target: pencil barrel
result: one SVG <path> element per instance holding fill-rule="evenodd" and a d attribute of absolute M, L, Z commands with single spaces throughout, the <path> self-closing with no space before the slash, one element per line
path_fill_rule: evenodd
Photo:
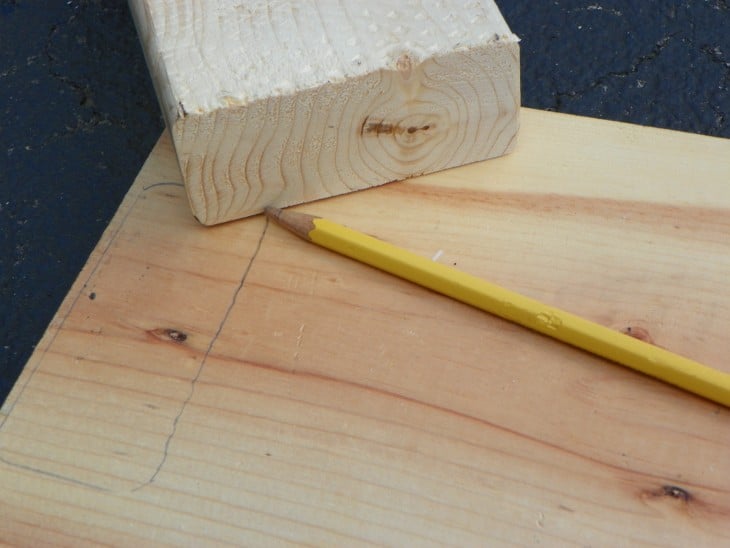
<path fill-rule="evenodd" d="M 419 255 L 319 217 L 314 222 L 315 228 L 308 234 L 312 242 L 359 261 L 530 329 L 651 376 L 726 406 L 730 407 L 730 375 L 591 321 L 522 295 L 447 265 L 435 262 Z"/>

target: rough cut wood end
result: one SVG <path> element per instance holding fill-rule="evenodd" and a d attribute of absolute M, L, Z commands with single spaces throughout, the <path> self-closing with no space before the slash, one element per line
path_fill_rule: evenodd
<path fill-rule="evenodd" d="M 406 1 L 316 0 L 129 0 L 163 112 L 172 137 L 193 213 L 202 223 L 210 225 L 262 212 L 265 206 L 283 207 L 502 155 L 512 149 L 517 131 L 520 98 L 518 37 L 511 33 L 493 0 L 463 3 Z"/>

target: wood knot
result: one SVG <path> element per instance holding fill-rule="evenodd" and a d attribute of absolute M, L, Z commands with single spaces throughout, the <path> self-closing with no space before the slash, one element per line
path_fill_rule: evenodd
<path fill-rule="evenodd" d="M 180 344 L 186 341 L 188 337 L 186 333 L 177 329 L 171 328 L 158 328 L 147 331 L 148 333 L 157 339 L 162 340 L 166 340 L 174 342 Z"/>
<path fill-rule="evenodd" d="M 394 124 L 386 123 L 382 120 L 378 121 L 370 121 L 366 118 L 362 125 L 361 130 L 361 135 L 373 135 L 377 136 L 382 134 L 389 135 L 394 134 L 395 128 Z"/>
<path fill-rule="evenodd" d="M 425 114 L 410 114 L 402 117 L 394 117 L 390 120 L 373 117 L 366 117 L 361 126 L 360 136 L 364 138 L 378 138 L 373 144 L 386 150 L 392 155 L 394 154 L 403 160 L 420 151 L 429 143 L 433 144 L 438 142 L 441 137 L 439 129 L 441 125 L 434 116 Z"/>
<path fill-rule="evenodd" d="M 631 325 L 624 328 L 622 332 L 627 335 L 642 341 L 650 344 L 654 344 L 654 341 L 650 334 L 648 330 L 640 326 Z"/>
<path fill-rule="evenodd" d="M 672 485 L 663 485 L 662 488 L 663 495 L 686 502 L 690 501 L 692 498 L 691 494 L 686 490 L 680 487 Z"/>
<path fill-rule="evenodd" d="M 173 329 L 166 329 L 165 332 L 166 336 L 171 340 L 175 342 L 182 343 L 187 339 L 187 334 L 181 331 Z"/>
<path fill-rule="evenodd" d="M 656 500 L 661 499 L 673 499 L 682 503 L 689 503 L 694 501 L 693 495 L 687 490 L 678 486 L 669 484 L 665 484 L 655 489 L 647 490 L 643 491 L 643 498 Z"/>
<path fill-rule="evenodd" d="M 427 132 L 435 128 L 435 125 L 427 123 L 422 125 L 402 125 L 399 123 L 388 123 L 382 120 L 374 121 L 366 119 L 361 128 L 361 135 L 372 135 L 376 136 L 383 135 L 389 135 L 398 136 L 403 134 L 412 135 L 418 132 Z"/>

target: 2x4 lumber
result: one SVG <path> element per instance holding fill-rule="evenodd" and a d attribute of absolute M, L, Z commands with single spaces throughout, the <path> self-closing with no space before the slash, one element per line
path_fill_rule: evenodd
<path fill-rule="evenodd" d="M 266 206 L 287 206 L 499 156 L 511 151 L 518 128 L 519 86 L 519 46 L 493 0 L 465 3 L 439 2 L 334 0 L 324 1 L 271 0 L 243 2 L 239 0 L 129 0 L 165 119 L 171 134 L 193 213 L 203 224 L 214 224 L 258 213 Z"/>

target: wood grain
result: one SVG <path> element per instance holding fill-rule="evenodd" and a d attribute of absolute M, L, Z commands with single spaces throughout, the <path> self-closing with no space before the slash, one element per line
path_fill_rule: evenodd
<path fill-rule="evenodd" d="M 170 140 L 163 136 L 48 330 L 2 410 L 0 430 L 0 540 L 18 544 L 129 545 L 318 544 L 482 545 L 486 544 L 719 546 L 730 542 L 730 411 L 301 241 L 259 217 L 205 229 L 190 218 Z M 728 372 L 730 230 L 730 141 L 547 113 L 522 110 L 524 133 L 513 155 L 319 202 L 314 211 L 430 257 L 441 250 L 440 260 L 617 329 L 640 329 L 660 345 Z"/>
<path fill-rule="evenodd" d="M 129 0 L 176 152 L 194 215 L 204 224 L 215 224 L 261 212 L 266 205 L 284 206 L 319 199 L 501 155 L 512 149 L 517 131 L 520 99 L 518 40 L 509 30 L 493 0 L 455 6 L 444 2 L 356 1 L 307 2 L 272 0 L 245 3 L 229 0 L 201 3 L 190 0 Z"/>

